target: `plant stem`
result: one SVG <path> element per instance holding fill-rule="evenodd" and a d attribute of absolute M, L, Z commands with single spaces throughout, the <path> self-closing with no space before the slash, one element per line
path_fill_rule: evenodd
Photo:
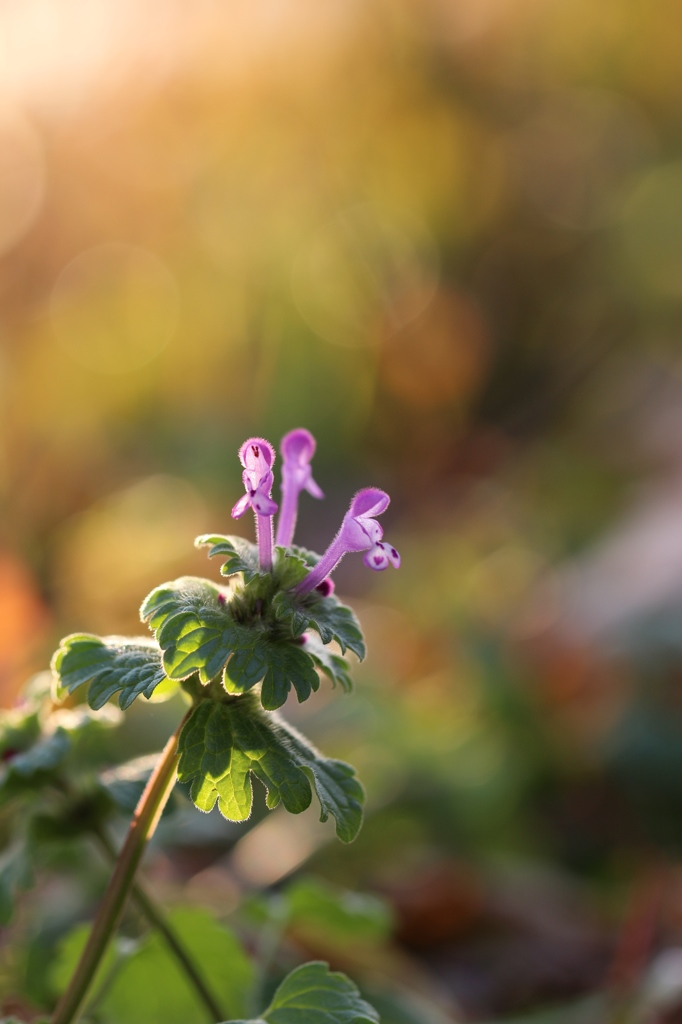
<path fill-rule="evenodd" d="M 139 882 L 133 882 L 131 889 L 131 896 L 146 919 L 162 936 L 204 1005 L 213 1024 L 226 1019 L 227 1015 L 217 1004 L 188 952 L 183 946 L 175 932 L 168 922 L 162 909 Z M 117 859 L 116 851 L 109 838 L 102 828 L 93 833 L 99 844 L 109 859 L 115 863 Z"/>
<path fill-rule="evenodd" d="M 54 1013 L 51 1024 L 72 1024 L 77 1018 L 101 960 L 118 924 L 138 866 L 174 785 L 178 760 L 178 737 L 192 710 L 189 710 L 168 742 L 154 771 L 150 777 L 133 816 L 124 844 L 118 856 L 116 865 L 94 923 L 87 943 L 75 972 Z"/>

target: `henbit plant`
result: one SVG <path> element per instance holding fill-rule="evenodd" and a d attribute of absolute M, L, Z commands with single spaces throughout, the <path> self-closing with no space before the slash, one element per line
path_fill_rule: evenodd
<path fill-rule="evenodd" d="M 323 556 L 292 545 L 299 493 L 304 489 L 319 499 L 324 496 L 310 474 L 315 442 L 310 432 L 298 428 L 283 438 L 282 508 L 274 547 L 273 518 L 279 508 L 271 496 L 275 450 L 264 438 L 250 438 L 239 450 L 245 493 L 231 511 L 236 519 L 250 507 L 255 514 L 257 546 L 239 537 L 212 535 L 199 537 L 195 544 L 222 558 L 222 585 L 203 578 L 183 577 L 155 588 L 142 603 L 141 618 L 150 628 L 154 639 L 70 635 L 62 641 L 52 661 L 57 702 L 87 685 L 87 702 L 94 712 L 53 709 L 46 727 L 44 712 L 32 705 L 0 737 L 5 763 L 4 787 L 10 798 L 52 787 L 72 810 L 62 820 L 95 836 L 106 853 L 113 856 L 105 820 L 117 803 L 115 777 L 100 778 L 83 794 L 68 776 L 64 762 L 78 732 L 59 722 L 59 716 L 75 715 L 84 730 L 101 728 L 110 718 L 112 696 L 124 712 L 138 696 L 181 690 L 189 707 L 145 783 L 101 905 L 72 976 L 52 1016 L 52 1024 L 70 1024 L 79 1017 L 130 894 L 163 937 L 214 1023 L 224 1016 L 195 963 L 161 911 L 134 880 L 142 856 L 177 781 L 188 783 L 191 802 L 204 813 L 217 807 L 232 822 L 249 818 L 253 802 L 252 775 L 266 786 L 268 809 L 281 804 L 295 814 L 308 808 L 315 790 L 323 821 L 333 816 L 339 840 L 351 843 L 361 827 L 364 791 L 351 765 L 325 757 L 277 713 L 293 689 L 300 703 L 319 688 L 320 673 L 347 692 L 352 688 L 347 649 L 362 659 L 366 648 L 357 618 L 336 596 L 330 574 L 346 552 L 365 551 L 365 564 L 376 571 L 401 564 L 397 550 L 384 543 L 377 518 L 390 503 L 386 493 L 372 487 L 357 492 L 336 536 Z M 379 1021 L 376 1013 L 345 976 L 329 974 L 325 964 L 307 964 L 289 974 L 257 1024 L 357 1024 Z M 0 866 L 0 902 L 24 881 L 15 855 Z M 334 640 L 342 654 L 328 648 Z"/>

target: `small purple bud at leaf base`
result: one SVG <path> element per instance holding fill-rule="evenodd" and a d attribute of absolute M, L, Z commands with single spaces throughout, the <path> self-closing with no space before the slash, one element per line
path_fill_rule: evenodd
<path fill-rule="evenodd" d="M 223 593 L 219 593 L 217 598 L 220 605 L 225 605 L 226 603 L 226 598 L 224 594 Z"/>
<path fill-rule="evenodd" d="M 282 470 L 282 507 L 278 523 L 276 539 L 277 545 L 288 547 L 292 543 L 297 516 L 299 495 L 302 490 L 306 490 L 314 497 L 320 499 L 325 496 L 313 478 L 310 463 L 316 448 L 316 441 L 312 434 L 304 428 L 298 428 L 286 434 L 282 439 L 280 446 L 283 461 Z"/>
<path fill-rule="evenodd" d="M 383 530 L 374 517 L 383 513 L 390 503 L 389 494 L 377 488 L 365 488 L 355 495 L 345 516 L 339 531 L 329 547 L 318 563 L 298 585 L 295 590 L 302 595 L 317 587 L 326 579 L 346 553 L 364 551 L 368 552 L 364 560 L 370 567 L 378 570 L 386 568 L 389 563 L 398 567 L 400 563 L 399 555 L 395 549 L 386 544 L 382 544 Z"/>
<path fill-rule="evenodd" d="M 302 646 L 306 644 L 307 642 L 307 635 L 304 633 L 295 639 L 295 643 Z"/>
<path fill-rule="evenodd" d="M 327 597 L 331 595 L 335 589 L 334 581 L 330 578 L 326 578 L 319 584 L 315 588 L 316 592 L 318 593 L 323 597 Z"/>
<path fill-rule="evenodd" d="M 249 507 L 254 510 L 259 551 L 259 563 L 262 570 L 268 571 L 272 570 L 272 558 L 273 536 L 272 516 L 277 512 L 278 506 L 270 496 L 274 480 L 272 469 L 275 459 L 275 452 L 271 444 L 263 438 L 255 437 L 247 440 L 239 449 L 239 456 L 243 469 L 242 478 L 246 493 L 234 506 L 231 513 L 233 518 L 240 518 Z"/>

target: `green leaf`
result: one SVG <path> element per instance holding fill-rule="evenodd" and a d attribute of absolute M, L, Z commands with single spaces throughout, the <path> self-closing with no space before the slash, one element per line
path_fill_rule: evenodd
<path fill-rule="evenodd" d="M 281 546 L 276 546 L 273 573 L 278 590 L 285 591 L 291 589 L 307 575 L 309 568 L 305 559 L 298 554 Z"/>
<path fill-rule="evenodd" d="M 89 683 L 87 700 L 91 708 L 99 709 L 116 693 L 120 691 L 118 704 L 124 710 L 141 694 L 149 698 L 156 687 L 166 679 L 159 649 L 155 644 L 143 638 L 133 639 L 114 637 L 101 638 L 88 634 L 73 634 L 63 639 L 53 658 L 52 667 L 62 686 L 70 693 L 82 685 Z"/>
<path fill-rule="evenodd" d="M 264 712 L 251 694 L 226 702 L 204 701 L 194 710 L 179 738 L 180 759 L 177 778 L 182 782 L 191 781 L 191 798 L 200 811 L 209 812 L 218 801 L 219 811 L 229 820 L 244 821 L 251 813 L 253 798 L 251 775 L 259 779 L 268 791 L 268 807 L 273 808 L 281 801 L 288 812 L 299 813 L 309 807 L 312 797 L 311 782 L 315 787 L 321 807 L 321 820 L 325 822 L 330 814 L 335 817 L 337 834 L 345 843 L 354 839 L 361 825 L 364 793 L 352 767 L 343 762 L 324 758 L 297 733 L 274 715 Z"/>
<path fill-rule="evenodd" d="M 48 773 L 62 761 L 70 749 L 70 740 L 66 730 L 58 726 L 53 732 L 42 737 L 26 750 L 6 760 L 4 765 L 0 785 L 4 785 L 13 776 L 18 776 L 27 781 L 37 774 Z"/>
<path fill-rule="evenodd" d="M 165 671 L 171 679 L 184 679 L 198 671 L 202 682 L 207 683 L 221 672 L 233 651 L 253 645 L 253 632 L 235 622 L 226 603 L 224 590 L 207 580 L 193 577 L 184 577 L 158 587 L 150 593 L 143 603 L 140 614 L 154 632 L 164 653 L 163 660 Z"/>
<path fill-rule="evenodd" d="M 232 1021 L 227 1024 L 309 1024 L 379 1024 L 379 1016 L 372 1006 L 363 999 L 354 983 L 343 974 L 329 971 L 327 963 L 313 962 L 298 967 L 287 976 L 278 987 L 270 1005 L 257 1021 Z"/>
<path fill-rule="evenodd" d="M 324 644 L 328 644 L 332 640 L 336 640 L 344 654 L 347 648 L 357 655 L 362 661 L 367 653 L 360 625 L 353 611 L 347 606 L 343 604 L 333 595 L 324 598 L 316 596 L 314 600 L 307 609 L 310 625 L 318 631 Z"/>
<path fill-rule="evenodd" d="M 98 1010 L 104 1019 L 131 1024 L 191 1024 L 206 1019 L 206 1010 L 159 934 L 150 934 L 131 957 L 124 961 L 98 1003 Z M 216 921 L 207 910 L 196 908 L 176 908 L 168 914 L 171 925 L 194 962 L 224 1013 L 244 1014 L 247 993 L 253 984 L 254 968 L 234 934 Z"/>
<path fill-rule="evenodd" d="M 255 576 L 260 574 L 258 551 L 257 545 L 237 536 L 211 535 L 203 535 L 196 538 L 195 543 L 196 548 L 209 547 L 208 558 L 220 556 L 226 559 L 220 570 L 222 576 L 228 576 L 243 572 L 245 582 L 249 582 Z"/>
<path fill-rule="evenodd" d="M 306 609 L 301 605 L 301 601 L 295 594 L 281 591 L 274 596 L 272 603 L 273 612 L 278 621 L 286 625 L 290 632 L 292 638 L 297 638 L 303 634 L 310 624 L 310 617 Z"/>
<path fill-rule="evenodd" d="M 328 676 L 334 687 L 338 682 L 346 692 L 352 692 L 353 684 L 350 674 L 350 666 L 345 659 L 327 649 L 316 636 L 307 633 L 304 650 L 318 668 Z"/>
<path fill-rule="evenodd" d="M 285 890 L 284 897 L 288 910 L 288 922 L 300 932 L 322 938 L 324 942 L 342 946 L 357 944 L 369 945 L 383 942 L 391 935 L 392 919 L 388 904 L 373 896 L 345 890 L 313 877 L 305 877 L 297 880 Z"/>
<path fill-rule="evenodd" d="M 59 943 L 56 956 L 50 968 L 49 978 L 52 989 L 59 994 L 65 991 L 77 966 L 92 929 L 91 923 L 81 923 L 72 928 Z M 114 941 L 108 947 L 100 963 L 91 986 L 91 992 L 97 992 L 107 978 L 117 962 L 123 954 L 118 942 Z"/>
<path fill-rule="evenodd" d="M 268 710 L 275 710 L 284 704 L 293 685 L 300 703 L 307 699 L 319 687 L 319 681 L 311 659 L 302 646 L 289 642 L 276 642 L 263 635 L 252 648 L 236 652 L 227 665 L 225 676 L 225 688 L 229 693 L 240 694 L 246 692 L 262 679 L 261 700 L 263 707 Z"/>
<path fill-rule="evenodd" d="M 32 745 L 41 734 L 40 716 L 37 709 L 32 708 L 26 712 L 19 710 L 4 711 L 0 713 L 0 757 L 4 759 L 26 749 Z"/>
<path fill-rule="evenodd" d="M 305 595 L 301 598 L 292 592 L 280 592 L 274 597 L 272 606 L 277 619 L 288 627 L 293 638 L 299 636 L 310 627 L 317 631 L 325 645 L 334 640 L 338 643 L 344 654 L 347 648 L 352 651 L 362 660 L 365 656 L 366 650 L 359 622 L 351 609 L 342 603 L 333 595 L 324 598 L 315 593 Z"/>
<path fill-rule="evenodd" d="M 258 549 L 256 545 L 240 537 L 219 535 L 203 535 L 194 540 L 197 547 L 209 547 L 208 557 L 220 556 L 226 559 L 220 569 L 221 575 L 226 576 L 242 573 L 245 583 L 249 585 L 257 576 L 272 580 L 272 590 L 286 590 L 296 585 L 306 575 L 308 568 L 303 550 L 286 549 L 280 546 L 275 547 L 273 573 L 262 572 L 259 565 Z"/>

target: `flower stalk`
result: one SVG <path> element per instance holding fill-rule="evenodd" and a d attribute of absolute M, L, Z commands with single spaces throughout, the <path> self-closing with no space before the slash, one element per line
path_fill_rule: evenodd
<path fill-rule="evenodd" d="M 118 925 L 138 867 L 174 785 L 178 760 L 178 740 L 180 732 L 192 711 L 188 711 L 173 735 L 169 739 L 141 797 L 131 822 L 128 832 L 81 958 L 68 986 L 55 1010 L 50 1024 L 70 1024 L 77 1019 L 103 956 Z"/>
<path fill-rule="evenodd" d="M 140 883 L 134 881 L 130 890 L 133 901 L 147 921 L 163 938 L 194 990 L 197 996 L 205 1006 L 212 1024 L 228 1015 L 218 1005 L 191 957 L 168 922 L 162 909 Z M 94 831 L 94 836 L 109 861 L 115 864 L 117 859 L 117 853 L 107 834 L 103 828 L 99 828 Z"/>

